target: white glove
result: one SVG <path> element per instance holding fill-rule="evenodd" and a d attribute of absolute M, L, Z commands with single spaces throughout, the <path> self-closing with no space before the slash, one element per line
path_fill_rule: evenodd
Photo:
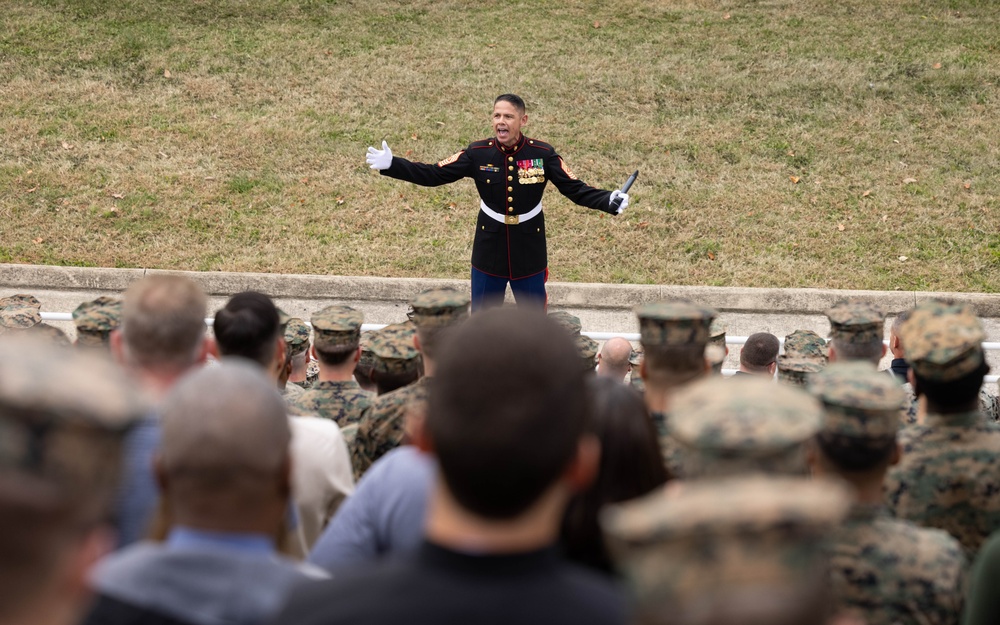
<path fill-rule="evenodd" d="M 366 160 L 372 169 L 377 170 L 383 170 L 388 169 L 391 165 L 393 157 L 392 153 L 387 144 L 383 139 L 381 151 L 369 145 L 367 152 Z"/>
<path fill-rule="evenodd" d="M 614 205 L 616 199 L 620 197 L 621 203 L 617 209 L 617 215 L 622 214 L 629 204 L 629 196 L 627 193 L 623 193 L 619 190 L 616 190 L 611 193 L 610 200 L 610 204 Z"/>

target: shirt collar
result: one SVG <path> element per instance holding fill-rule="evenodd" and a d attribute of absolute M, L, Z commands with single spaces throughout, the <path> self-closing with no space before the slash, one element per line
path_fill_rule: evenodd
<path fill-rule="evenodd" d="M 273 538 L 263 534 L 210 531 L 182 526 L 177 526 L 171 530 L 166 540 L 167 549 L 191 549 L 220 548 L 245 553 L 271 554 L 275 552 L 275 542 Z"/>
<path fill-rule="evenodd" d="M 513 146 L 509 147 L 505 146 L 497 139 L 495 139 L 497 148 L 505 154 L 511 155 L 515 153 L 521 149 L 524 145 L 526 141 L 525 135 L 521 132 L 519 139 Z"/>
<path fill-rule="evenodd" d="M 928 412 L 924 421 L 925 425 L 932 426 L 975 426 L 985 423 L 986 419 L 978 408 L 972 411 L 947 414 L 932 413 Z"/>

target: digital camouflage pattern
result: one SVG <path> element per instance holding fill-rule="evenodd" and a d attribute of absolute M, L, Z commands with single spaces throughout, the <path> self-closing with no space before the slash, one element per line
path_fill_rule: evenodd
<path fill-rule="evenodd" d="M 360 341 L 361 355 L 357 367 L 363 371 L 370 372 L 374 365 L 375 357 L 372 351 L 371 346 L 372 341 L 377 334 L 373 331 L 366 331 L 361 334 Z"/>
<path fill-rule="evenodd" d="M 441 287 L 426 290 L 418 294 L 410 303 L 413 312 L 411 320 L 416 326 L 421 328 L 444 327 L 453 325 L 468 317 L 469 312 L 470 296 L 453 288 Z"/>
<path fill-rule="evenodd" d="M 805 388 L 811 376 L 821 371 L 825 366 L 814 358 L 804 358 L 800 356 L 793 356 L 786 354 L 778 355 L 776 362 L 777 367 L 777 380 L 782 383 Z"/>
<path fill-rule="evenodd" d="M 292 317 L 288 319 L 284 326 L 284 338 L 287 346 L 288 352 L 292 357 L 303 353 L 309 349 L 310 331 L 309 325 L 301 319 Z"/>
<path fill-rule="evenodd" d="M 0 299 L 0 334 L 12 330 L 23 330 L 34 327 L 41 322 L 41 304 L 35 297 L 30 295 L 19 294 Z"/>
<path fill-rule="evenodd" d="M 360 340 L 361 326 L 363 322 L 363 314 L 350 306 L 334 305 L 323 308 L 312 315 L 310 321 L 313 327 L 313 342 L 317 349 L 334 352 L 356 349 Z"/>
<path fill-rule="evenodd" d="M 717 314 L 714 310 L 696 305 L 685 300 L 677 299 L 657 302 L 640 306 L 635 310 L 640 326 L 640 341 L 644 348 L 680 345 L 707 344 L 710 337 L 710 327 Z"/>
<path fill-rule="evenodd" d="M 284 388 L 281 389 L 281 394 L 285 399 L 287 404 L 291 398 L 301 395 L 305 391 L 302 387 L 294 383 L 287 382 Z"/>
<path fill-rule="evenodd" d="M 554 321 L 573 336 L 579 336 L 582 330 L 582 324 L 579 318 L 565 311 L 556 311 L 548 314 L 549 318 Z"/>
<path fill-rule="evenodd" d="M 582 370 L 585 372 L 590 372 L 594 370 L 596 366 L 596 357 L 599 345 L 596 341 L 586 335 L 580 334 L 576 339 L 576 346 L 580 357 Z"/>
<path fill-rule="evenodd" d="M 967 562 L 960 543 L 944 531 L 919 527 L 908 522 L 892 518 L 884 507 L 855 504 L 844 524 L 836 529 L 828 543 L 831 579 L 836 610 L 856 615 L 868 625 L 895 625 L 904 623 L 946 625 L 957 623 L 964 601 L 965 573 Z"/>
<path fill-rule="evenodd" d="M 808 388 L 822 403 L 825 414 L 823 421 L 823 432 L 860 439 L 882 439 L 895 436 L 900 426 L 900 407 L 905 399 L 905 392 L 892 376 L 879 372 L 866 362 L 836 362 L 811 377 Z"/>
<path fill-rule="evenodd" d="M 611 553 L 628 581 L 636 601 L 639 623 L 713 623 L 713 611 L 729 609 L 753 597 L 746 609 L 782 608 L 779 603 L 758 600 L 766 596 L 793 597 L 799 588 L 812 588 L 825 582 L 825 555 L 820 543 L 847 514 L 850 503 L 849 489 L 839 482 L 799 478 L 755 476 L 685 483 L 678 490 L 669 485 L 637 500 L 606 507 L 601 520 Z M 769 622 L 764 614 L 747 612 L 748 622 Z"/>
<path fill-rule="evenodd" d="M 671 420 L 671 414 L 659 412 L 651 412 L 650 416 L 657 434 L 659 446 L 664 462 L 672 477 L 684 477 L 684 467 L 682 463 L 683 455 L 683 449 L 679 441 L 673 438 L 670 432 L 669 424 Z M 642 384 L 641 378 L 637 381 Z"/>
<path fill-rule="evenodd" d="M 119 327 L 121 318 L 123 301 L 107 296 L 101 296 L 93 300 L 81 303 L 71 314 L 76 327 L 77 337 L 76 344 L 80 346 L 95 347 L 108 346 L 111 331 Z"/>
<path fill-rule="evenodd" d="M 795 330 L 784 338 L 784 354 L 792 358 L 811 360 L 815 360 L 824 365 L 829 361 L 829 350 L 826 340 L 816 333 L 808 330 Z"/>
<path fill-rule="evenodd" d="M 430 378 L 424 377 L 411 384 L 375 398 L 370 408 L 357 424 L 357 429 L 351 449 L 353 466 L 356 480 L 377 460 L 386 453 L 401 445 L 405 439 L 407 414 L 413 411 L 419 414 L 426 414 Z"/>
<path fill-rule="evenodd" d="M 54 345 L 35 336 L 21 335 L 0 337 L 0 474 L 6 479 L 31 479 L 38 503 L 50 500 L 54 506 L 68 504 L 92 511 L 94 517 L 105 514 L 120 475 L 119 460 L 124 436 L 149 408 L 120 369 L 108 360 L 80 351 Z"/>
<path fill-rule="evenodd" d="M 917 375 L 926 379 L 946 382 L 958 379 L 975 371 L 985 360 L 982 344 L 986 335 L 979 320 L 969 307 L 964 305 L 940 300 L 929 300 L 917 306 L 900 328 L 899 336 L 905 350 L 904 358 Z"/>
<path fill-rule="evenodd" d="M 875 340 L 882 340 L 884 336 L 884 329 L 885 313 L 880 307 L 869 301 L 859 298 L 851 298 L 840 301 L 826 312 L 831 326 L 830 334 L 831 338 L 849 343 L 865 343 Z"/>
<path fill-rule="evenodd" d="M 301 416 L 312 415 L 332 420 L 342 427 L 359 421 L 364 413 L 370 408 L 375 397 L 373 393 L 363 390 L 355 380 L 345 381 L 318 381 L 309 389 L 297 394 L 286 396 L 290 414 Z"/>
<path fill-rule="evenodd" d="M 777 385 L 754 376 L 743 376 L 727 380 L 716 377 L 706 378 L 688 386 L 677 394 L 667 428 L 671 438 L 680 443 L 681 473 L 685 478 L 717 478 L 759 473 L 791 475 L 807 475 L 807 467 L 804 444 L 813 438 L 820 428 L 823 416 L 822 407 L 816 399 L 794 387 Z"/>
<path fill-rule="evenodd" d="M 726 347 L 726 335 L 728 328 L 727 324 L 716 317 L 710 325 L 709 332 L 709 345 L 715 345 L 724 348 Z"/>
<path fill-rule="evenodd" d="M 910 426 L 901 431 L 902 458 L 899 464 L 891 468 L 886 479 L 887 505 L 896 517 L 909 520 L 921 526 L 943 529 L 960 541 L 971 560 L 989 534 L 1000 527 L 1000 476 L 996 463 L 1000 453 L 1000 426 L 986 422 L 982 414 L 977 411 L 947 415 L 927 414 L 923 424 Z"/>
<path fill-rule="evenodd" d="M 396 324 L 396 326 L 387 326 L 377 333 L 371 340 L 371 348 L 373 355 L 373 369 L 376 374 L 393 375 L 401 375 L 414 374 L 419 371 L 421 362 L 420 353 L 416 348 L 414 340 L 415 334 L 415 329 L 412 324 Z"/>

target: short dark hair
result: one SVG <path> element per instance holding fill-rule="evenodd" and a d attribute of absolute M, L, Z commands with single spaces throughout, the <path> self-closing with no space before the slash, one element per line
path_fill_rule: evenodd
<path fill-rule="evenodd" d="M 605 505 L 626 501 L 645 495 L 666 482 L 670 476 L 664 464 L 656 430 L 648 413 L 642 397 L 636 390 L 613 378 L 590 376 L 587 381 L 592 395 L 591 428 L 601 442 L 601 457 L 598 473 L 593 484 L 571 500 L 565 515 L 562 530 L 562 539 L 565 555 L 572 560 L 610 573 L 614 569 L 605 544 L 598 519 L 599 513 Z"/>
<path fill-rule="evenodd" d="M 928 379 L 921 376 L 915 368 L 911 367 L 915 382 L 913 386 L 914 393 L 918 396 L 922 395 L 926 396 L 929 406 L 936 412 L 947 414 L 966 411 L 979 401 L 979 395 L 985 376 L 989 371 L 989 367 L 984 360 L 977 369 L 955 380 L 945 382 Z"/>
<path fill-rule="evenodd" d="M 831 339 L 831 345 L 837 356 L 838 360 L 845 361 L 865 361 L 877 364 L 883 355 L 882 350 L 884 346 L 883 340 L 880 337 L 876 336 L 864 341 L 848 341 L 838 338 Z"/>
<path fill-rule="evenodd" d="M 322 365 L 331 366 L 337 366 L 345 363 L 352 355 L 356 353 L 356 348 L 332 350 L 323 349 L 314 345 L 314 348 L 317 358 Z"/>
<path fill-rule="evenodd" d="M 269 367 L 275 355 L 276 337 L 281 330 L 278 312 L 273 302 L 268 296 L 258 292 L 246 291 L 235 295 L 215 314 L 214 331 L 221 355 L 226 356 L 237 356 L 249 359 L 265 367 Z"/>
<path fill-rule="evenodd" d="M 706 370 L 705 345 L 700 343 L 680 345 L 660 346 L 649 345 L 644 347 L 645 376 L 644 381 L 651 385 L 672 388 L 685 384 L 705 374 Z"/>
<path fill-rule="evenodd" d="M 469 512 L 491 519 L 510 519 L 527 510 L 554 482 L 576 456 L 579 441 L 584 434 L 589 412 L 589 396 L 576 347 L 569 334 L 540 312 L 501 308 L 475 314 L 441 344 L 435 376 L 431 380 L 426 427 L 439 462 L 442 479 L 457 502 Z"/>
<path fill-rule="evenodd" d="M 780 349 L 780 342 L 775 335 L 765 332 L 759 332 L 749 336 L 740 353 L 740 365 L 752 370 L 762 370 L 775 363 Z"/>
<path fill-rule="evenodd" d="M 864 438 L 821 432 L 816 438 L 820 451 L 833 466 L 836 470 L 847 473 L 855 473 L 866 472 L 887 468 L 896 445 L 896 439 L 895 435 L 872 438 Z"/>
<path fill-rule="evenodd" d="M 507 93 L 497 96 L 494 102 L 494 106 L 501 101 L 506 101 L 514 106 L 523 114 L 526 110 L 526 106 L 524 100 L 515 94 Z"/>
<path fill-rule="evenodd" d="M 419 378 L 419 371 L 415 370 L 404 373 L 385 373 L 377 371 L 373 368 L 369 375 L 370 380 L 375 384 L 378 395 L 382 395 L 393 391 L 413 383 Z M 354 374 L 357 375 L 357 369 Z"/>

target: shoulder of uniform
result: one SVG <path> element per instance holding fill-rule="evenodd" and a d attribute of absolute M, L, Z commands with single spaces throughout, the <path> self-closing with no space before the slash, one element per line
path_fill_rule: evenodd
<path fill-rule="evenodd" d="M 527 142 L 530 147 L 532 147 L 546 150 L 551 152 L 555 152 L 555 148 L 551 145 L 547 143 L 540 140 L 531 138 L 527 138 Z"/>
<path fill-rule="evenodd" d="M 487 148 L 492 147 L 494 143 L 494 139 L 485 139 L 477 141 L 470 144 L 467 149 L 471 150 L 481 148 Z"/>

